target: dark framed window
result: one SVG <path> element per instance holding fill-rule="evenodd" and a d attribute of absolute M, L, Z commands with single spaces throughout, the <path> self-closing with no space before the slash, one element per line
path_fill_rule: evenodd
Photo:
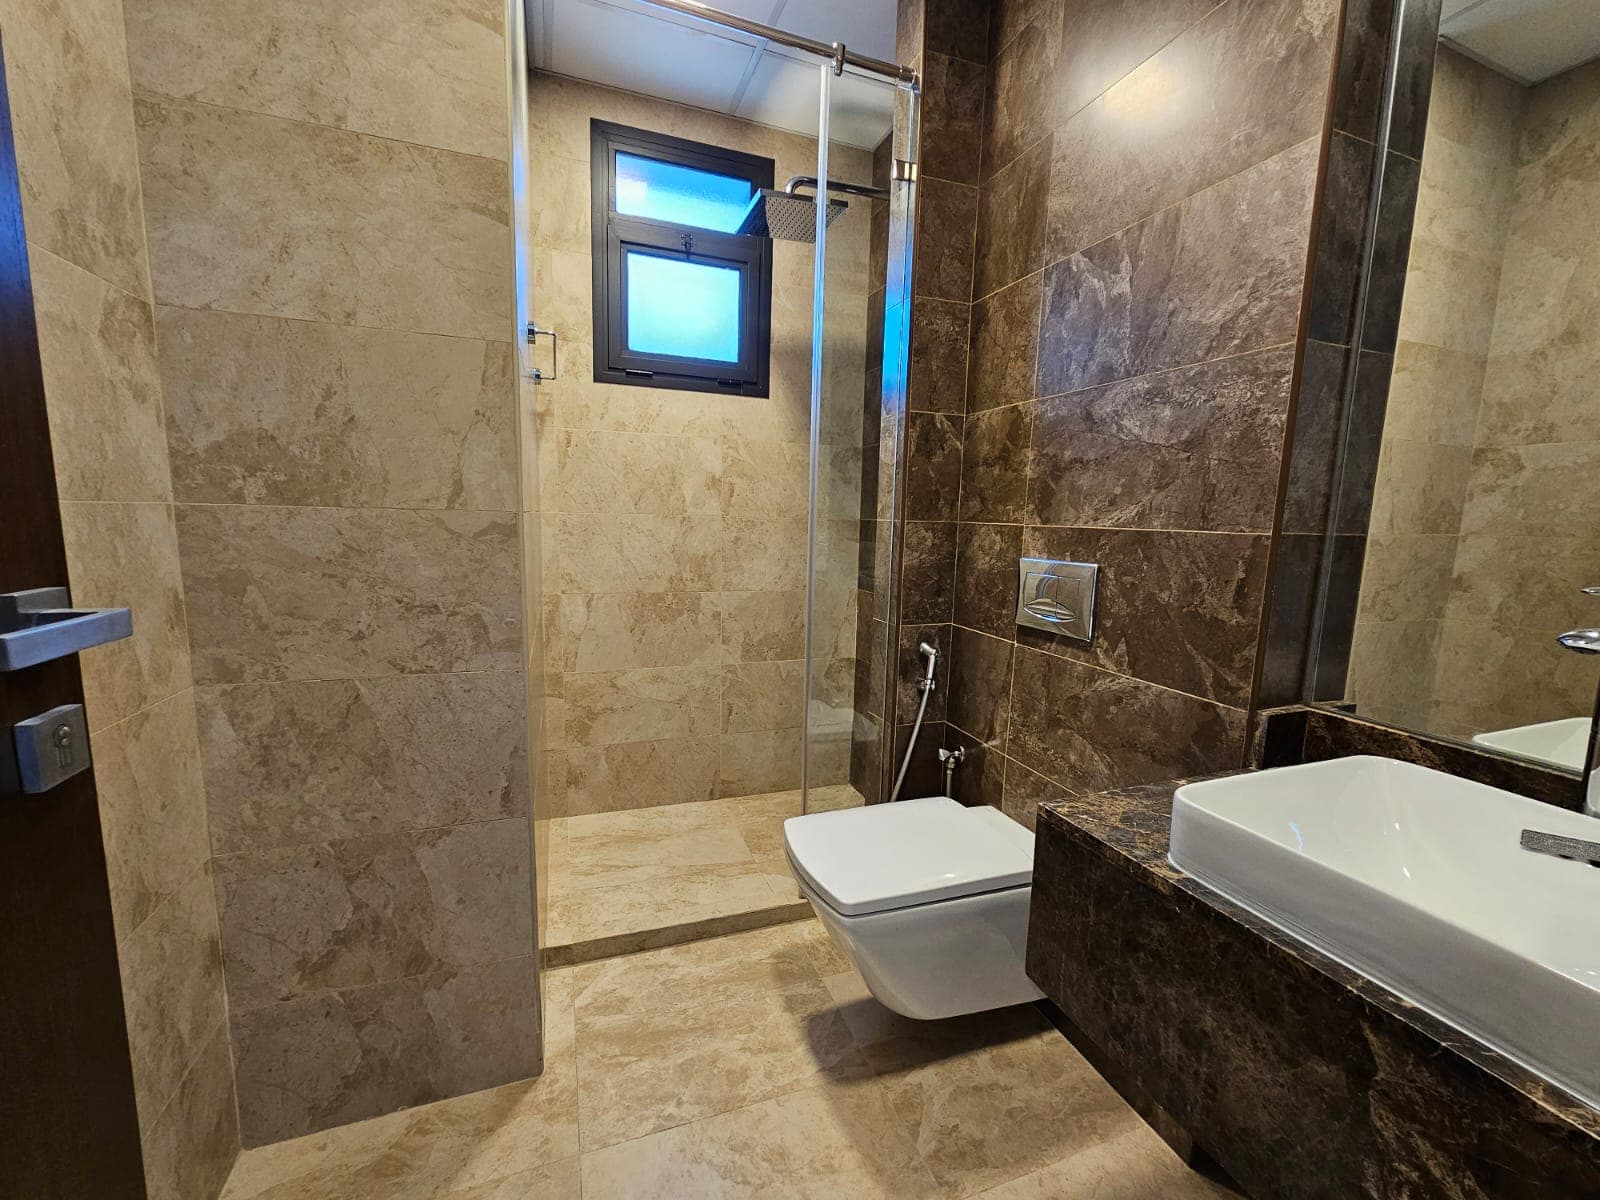
<path fill-rule="evenodd" d="M 762 396 L 768 395 L 771 310 L 772 246 L 769 238 L 740 235 L 735 231 L 755 190 L 773 186 L 773 160 L 593 119 L 591 123 L 594 349 L 595 381 Z"/>

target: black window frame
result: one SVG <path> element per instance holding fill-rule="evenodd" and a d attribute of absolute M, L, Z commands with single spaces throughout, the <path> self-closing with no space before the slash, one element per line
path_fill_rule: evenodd
<path fill-rule="evenodd" d="M 770 393 L 772 246 L 770 238 L 728 234 L 693 226 L 620 214 L 616 210 L 616 154 L 622 152 L 750 181 L 753 190 L 773 187 L 775 165 L 772 159 L 591 118 L 591 194 L 594 378 L 596 382 L 764 397 Z M 626 348 L 626 276 L 622 266 L 629 251 L 738 269 L 741 275 L 739 361 L 735 363 L 678 356 L 641 354 Z"/>

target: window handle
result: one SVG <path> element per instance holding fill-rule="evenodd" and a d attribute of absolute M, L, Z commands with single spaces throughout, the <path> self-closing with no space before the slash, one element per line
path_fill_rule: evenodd
<path fill-rule="evenodd" d="M 540 329 L 535 322 L 529 322 L 526 327 L 526 341 L 531 346 L 535 346 L 537 338 L 542 336 L 551 339 L 552 355 L 552 364 L 550 373 L 546 375 L 536 366 L 527 370 L 527 376 L 535 383 L 554 381 L 558 378 L 558 333 L 552 329 Z"/>

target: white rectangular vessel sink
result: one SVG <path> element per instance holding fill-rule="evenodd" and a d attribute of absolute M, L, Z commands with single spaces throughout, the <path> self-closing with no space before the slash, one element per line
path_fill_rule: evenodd
<path fill-rule="evenodd" d="M 1490 748 L 1512 753 L 1582 773 L 1585 766 L 1593 719 L 1586 717 L 1578 717 L 1474 734 L 1472 741 Z"/>
<path fill-rule="evenodd" d="M 1439 772 L 1379 757 L 1352 757 L 1185 785 L 1174 793 L 1170 858 L 1173 865 L 1295 937 L 1375 980 L 1600 1109 L 1600 868 L 1521 848 L 1524 828 L 1600 844 L 1600 820 Z"/>

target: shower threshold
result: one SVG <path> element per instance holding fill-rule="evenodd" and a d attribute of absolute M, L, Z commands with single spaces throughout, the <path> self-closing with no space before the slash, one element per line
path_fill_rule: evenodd
<path fill-rule="evenodd" d="M 551 968 L 804 919 L 812 914 L 790 875 L 783 852 L 782 821 L 801 812 L 799 790 L 779 792 L 555 819 L 541 823 L 544 921 L 543 965 Z M 847 784 L 810 789 L 812 812 L 861 805 L 864 798 Z"/>

